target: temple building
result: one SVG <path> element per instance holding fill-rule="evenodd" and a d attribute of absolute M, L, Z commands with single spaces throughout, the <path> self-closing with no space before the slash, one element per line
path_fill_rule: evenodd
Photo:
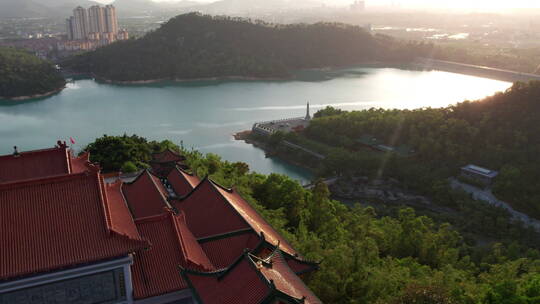
<path fill-rule="evenodd" d="M 152 168 L 143 171 L 130 183 L 119 180 L 106 184 L 98 164 L 91 163 L 88 153 L 75 157 L 70 148 L 62 141 L 53 148 L 20 153 L 15 147 L 13 155 L 0 156 L 0 304 L 25 303 L 139 303 L 144 304 L 237 303 L 241 304 L 260 303 L 321 303 L 300 278 L 319 268 L 319 263 L 307 261 L 275 230 L 255 210 L 236 190 L 224 187 L 209 178 L 200 179 L 189 171 L 181 154 L 168 150 L 153 155 Z"/>
<path fill-rule="evenodd" d="M 255 123 L 252 128 L 252 132 L 262 135 L 268 136 L 278 132 L 288 133 L 293 132 L 300 132 L 309 126 L 311 119 L 310 110 L 310 106 L 309 102 L 307 103 L 306 116 L 304 117 L 300 117 L 284 119 L 268 121 L 263 122 Z"/>

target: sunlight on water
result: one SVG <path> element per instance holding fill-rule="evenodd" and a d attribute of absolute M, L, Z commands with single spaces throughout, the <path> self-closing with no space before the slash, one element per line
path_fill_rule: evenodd
<path fill-rule="evenodd" d="M 235 141 L 232 136 L 236 132 L 250 129 L 254 122 L 268 120 L 304 116 L 306 103 L 310 101 L 313 111 L 330 105 L 347 110 L 359 110 L 375 107 L 409 109 L 427 107 L 442 107 L 468 99 L 475 100 L 507 89 L 512 83 L 442 72 L 424 72 L 390 69 L 356 68 L 332 72 L 331 77 L 315 72 L 305 80 L 288 81 L 222 82 L 203 82 L 174 85 L 118 86 L 97 83 L 91 80 L 80 80 L 69 84 L 63 92 L 47 99 L 27 102 L 0 102 L 0 153 L 10 153 L 14 144 L 25 150 L 52 146 L 59 139 L 74 137 L 77 141 L 75 148 L 80 149 L 89 142 L 102 135 L 137 134 L 152 139 L 170 139 L 179 144 L 181 140 L 187 148 L 196 148 L 206 153 L 215 153 L 230 161 L 242 161 L 248 163 L 253 170 L 263 173 L 275 172 L 287 174 L 299 180 L 306 181 L 312 176 L 304 170 L 275 159 L 266 158 L 264 152 L 242 142 Z"/>

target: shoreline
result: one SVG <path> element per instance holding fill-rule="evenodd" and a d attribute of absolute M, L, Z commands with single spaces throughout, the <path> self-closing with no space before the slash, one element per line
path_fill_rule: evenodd
<path fill-rule="evenodd" d="M 174 83 L 188 83 L 192 82 L 213 81 L 282 81 L 294 79 L 294 77 L 262 77 L 240 76 L 225 76 L 223 77 L 209 77 L 186 79 L 188 78 L 177 78 L 173 79 L 169 78 L 153 79 L 145 80 L 123 81 L 118 81 L 96 77 L 93 78 L 99 82 L 116 85 L 136 85 L 155 84 L 171 82 Z"/>
<path fill-rule="evenodd" d="M 540 81 L 540 75 L 521 72 L 471 64 L 456 62 L 441 60 L 430 58 L 421 58 L 419 57 L 407 65 L 413 69 L 418 69 L 422 71 L 440 71 L 489 79 L 513 83 L 517 82 Z"/>
<path fill-rule="evenodd" d="M 482 78 L 515 83 L 515 82 L 536 80 L 540 81 L 540 75 L 531 74 L 482 66 L 471 65 L 464 63 L 446 61 L 428 58 L 417 58 L 416 60 L 406 63 L 376 61 L 359 63 L 343 66 L 332 66 L 302 69 L 294 72 L 307 71 L 312 71 L 329 72 L 333 70 L 337 71 L 349 68 L 387 68 L 404 69 L 426 71 L 439 71 L 471 76 Z M 93 79 L 94 81 L 113 85 L 140 86 L 155 84 L 161 84 L 188 83 L 210 81 L 288 81 L 300 79 L 293 71 L 293 74 L 281 77 L 230 76 L 217 77 L 187 78 L 164 78 L 143 80 L 123 81 L 117 81 L 98 77 L 95 75 L 87 75 L 87 78 Z M 13 97 L 4 97 L 0 96 L 0 101 L 25 101 L 50 97 L 60 92 L 67 87 L 65 83 L 62 87 L 46 93 Z"/>
<path fill-rule="evenodd" d="M 316 173 L 316 169 L 314 168 L 308 167 L 301 163 L 297 161 L 292 160 L 277 153 L 275 153 L 268 148 L 267 145 L 251 138 L 250 137 L 252 130 L 243 130 L 245 131 L 240 131 L 234 134 L 233 135 L 234 139 L 238 141 L 243 141 L 247 144 L 249 144 L 256 148 L 260 149 L 265 152 L 266 158 L 276 157 L 280 160 L 308 171 L 315 177 Z"/>
<path fill-rule="evenodd" d="M 125 85 L 139 85 L 163 83 L 169 82 L 176 83 L 185 83 L 205 81 L 285 81 L 297 79 L 293 72 L 304 71 L 322 71 L 322 72 L 334 70 L 339 70 L 358 67 L 391 67 L 404 66 L 394 63 L 388 63 L 377 61 L 369 61 L 371 62 L 355 63 L 350 65 L 328 66 L 324 67 L 308 68 L 292 71 L 290 75 L 279 77 L 274 76 L 268 77 L 244 76 L 217 76 L 211 77 L 189 78 L 164 78 L 140 80 L 125 81 L 113 80 L 100 77 L 95 75 L 89 76 L 99 82 L 103 82 L 108 84 Z"/>
<path fill-rule="evenodd" d="M 21 96 L 13 97 L 4 97 L 0 96 L 0 101 L 26 101 L 36 99 L 40 99 L 52 96 L 59 93 L 65 89 L 67 83 L 60 88 L 45 93 L 30 95 Z"/>
<path fill-rule="evenodd" d="M 229 76 L 215 77 L 187 78 L 163 78 L 142 80 L 124 81 L 120 81 L 103 78 L 95 76 L 91 76 L 95 81 L 115 85 L 141 85 L 165 83 L 186 83 L 208 81 L 287 81 L 299 79 L 294 73 L 304 71 L 313 71 L 326 72 L 337 71 L 350 68 L 389 68 L 425 71 L 439 71 L 452 73 L 514 83 L 522 81 L 540 80 L 540 75 L 524 73 L 517 71 L 505 70 L 496 68 L 480 66 L 463 63 L 446 61 L 428 58 L 418 58 L 410 62 L 385 62 L 377 61 L 358 63 L 348 65 L 332 66 L 313 68 L 309 68 L 292 71 L 291 75 L 280 77 Z"/>

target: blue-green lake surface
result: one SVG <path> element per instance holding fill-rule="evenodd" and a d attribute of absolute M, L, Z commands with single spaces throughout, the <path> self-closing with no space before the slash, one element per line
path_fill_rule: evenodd
<path fill-rule="evenodd" d="M 161 84 L 138 86 L 123 86 L 98 83 L 92 80 L 78 80 L 68 84 L 67 88 L 57 95 L 41 100 L 20 102 L 0 101 L 0 154 L 11 153 L 15 144 L 23 151 L 53 146 L 58 139 L 67 140 L 72 136 L 77 142 L 74 148 L 79 149 L 101 135 L 137 134 L 154 140 L 170 139 L 179 144 L 182 139 L 185 147 L 192 147 L 206 153 L 216 153 L 226 160 L 247 162 L 254 171 L 262 173 L 282 173 L 304 182 L 310 181 L 311 174 L 303 169 L 272 158 L 266 158 L 264 152 L 248 144 L 233 139 L 233 133 L 251 128 L 252 124 L 259 121 L 305 116 L 306 101 L 311 103 L 312 112 L 329 105 L 347 110 L 359 110 L 374 107 L 409 109 L 427 107 L 442 107 L 468 99 L 475 100 L 509 88 L 511 83 L 451 73 L 433 71 L 429 72 L 401 70 L 388 68 L 355 68 L 325 73 L 319 72 L 303 72 L 298 80 L 282 81 L 206 81 L 171 84 Z"/>

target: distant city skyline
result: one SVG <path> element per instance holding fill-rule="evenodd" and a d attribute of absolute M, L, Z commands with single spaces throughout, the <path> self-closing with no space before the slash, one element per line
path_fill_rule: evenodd
<path fill-rule="evenodd" d="M 125 40 L 129 39 L 129 34 L 125 29 L 119 30 L 115 5 L 107 5 L 103 7 L 98 5 L 94 5 L 88 8 L 78 6 L 73 11 L 73 15 L 66 19 L 66 40 L 59 42 L 57 46 L 59 50 L 75 51 L 80 50 L 90 50 L 107 45 L 119 40 Z"/>

